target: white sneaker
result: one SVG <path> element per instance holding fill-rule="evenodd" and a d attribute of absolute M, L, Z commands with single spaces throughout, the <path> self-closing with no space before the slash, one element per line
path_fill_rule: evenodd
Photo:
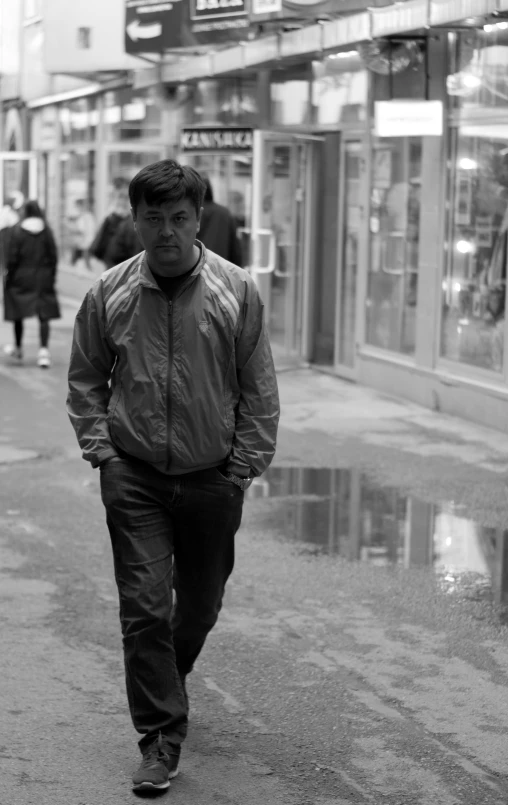
<path fill-rule="evenodd" d="M 38 353 L 37 364 L 40 368 L 49 368 L 51 364 L 50 354 L 48 348 L 40 348 Z"/>
<path fill-rule="evenodd" d="M 14 345 L 11 344 L 4 346 L 3 351 L 6 356 L 11 358 L 17 361 L 22 361 L 23 357 L 23 352 L 21 347 L 17 347 Z"/>

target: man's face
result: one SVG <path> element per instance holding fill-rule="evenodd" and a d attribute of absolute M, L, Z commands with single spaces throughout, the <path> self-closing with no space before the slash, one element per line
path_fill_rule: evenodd
<path fill-rule="evenodd" d="M 156 273 L 165 276 L 175 276 L 191 268 L 194 264 L 194 243 L 199 230 L 200 218 L 189 199 L 185 198 L 177 202 L 170 202 L 159 205 L 148 205 L 144 199 L 139 204 L 133 218 L 138 236 L 147 253 L 149 267 Z"/>

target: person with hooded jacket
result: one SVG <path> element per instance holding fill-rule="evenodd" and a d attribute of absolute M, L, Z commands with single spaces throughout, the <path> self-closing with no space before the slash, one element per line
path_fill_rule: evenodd
<path fill-rule="evenodd" d="M 145 251 L 104 273 L 89 290 L 76 317 L 70 363 L 67 409 L 85 459 L 100 470 L 101 493 L 111 540 L 119 596 L 128 700 L 134 728 L 143 736 L 138 744 L 144 759 L 133 777 L 133 789 L 147 792 L 167 789 L 178 771 L 181 745 L 187 734 L 188 710 L 186 679 L 220 613 L 225 586 L 234 564 L 234 540 L 241 521 L 244 490 L 268 468 L 275 451 L 279 406 L 276 376 L 259 293 L 251 275 L 208 250 L 197 240 L 204 192 L 203 180 L 195 170 L 168 159 L 144 167 L 131 181 L 129 192 L 136 231 Z"/>
<path fill-rule="evenodd" d="M 37 359 L 38 367 L 49 368 L 51 361 L 48 348 L 50 331 L 49 320 L 60 318 L 60 311 L 55 288 L 55 282 L 58 256 L 54 236 L 46 221 L 37 201 L 26 201 L 22 220 L 11 230 L 6 263 L 6 276 L 4 294 L 4 320 L 13 322 L 15 343 L 4 348 L 6 354 L 21 363 L 23 357 L 23 320 L 37 315 L 40 323 L 40 347 Z"/>

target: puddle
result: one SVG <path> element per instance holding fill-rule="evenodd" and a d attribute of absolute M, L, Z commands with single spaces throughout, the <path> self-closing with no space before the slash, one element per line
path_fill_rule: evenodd
<path fill-rule="evenodd" d="M 484 526 L 463 516 L 463 507 L 452 502 L 433 504 L 402 493 L 395 488 L 376 486 L 358 470 L 339 469 L 275 468 L 268 470 L 262 478 L 256 479 L 247 492 L 247 498 L 272 497 L 280 498 L 280 505 L 274 513 L 275 523 L 287 537 L 316 553 L 339 556 L 354 561 L 366 561 L 379 566 L 428 567 L 438 575 L 443 588 L 449 592 L 468 591 L 474 596 L 493 595 L 497 603 L 508 603 L 508 531 Z"/>

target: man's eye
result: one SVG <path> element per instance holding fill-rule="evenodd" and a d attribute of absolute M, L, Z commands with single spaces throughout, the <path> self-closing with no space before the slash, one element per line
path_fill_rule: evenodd
<path fill-rule="evenodd" d="M 160 220 L 156 217 L 152 217 L 148 220 L 152 223 L 158 223 L 159 221 Z"/>
<path fill-rule="evenodd" d="M 175 219 L 176 223 L 181 223 L 185 221 L 185 218 L 183 217 L 177 216 Z"/>

